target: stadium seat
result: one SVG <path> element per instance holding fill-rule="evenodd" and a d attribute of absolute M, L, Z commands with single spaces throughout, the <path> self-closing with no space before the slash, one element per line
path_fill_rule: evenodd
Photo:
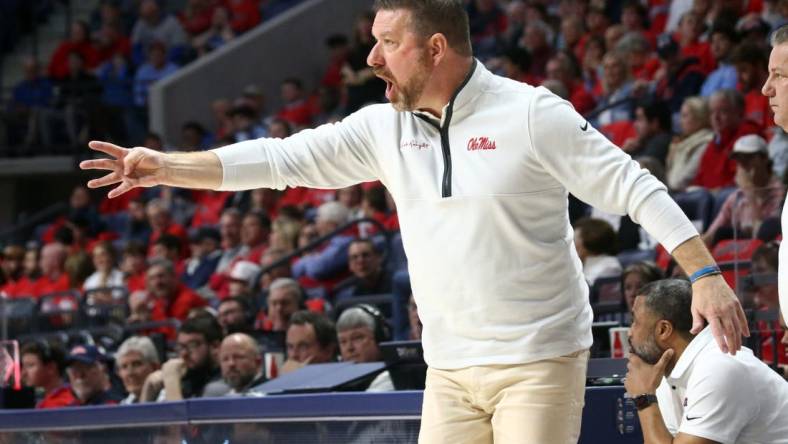
<path fill-rule="evenodd" d="M 591 287 L 589 296 L 595 318 L 605 314 L 625 312 L 626 308 L 620 275 L 614 277 L 598 278 Z"/>
<path fill-rule="evenodd" d="M 37 301 L 31 297 L 23 297 L 12 299 L 6 299 L 2 300 L 3 314 L 6 320 L 7 330 L 9 338 L 16 338 L 20 335 L 30 333 L 36 331 L 38 327 L 34 321 L 37 310 Z"/>
<path fill-rule="evenodd" d="M 45 294 L 39 297 L 38 313 L 39 329 L 42 331 L 52 331 L 79 327 L 81 322 L 80 315 L 81 295 L 75 290 L 69 290 Z"/>
<path fill-rule="evenodd" d="M 755 250 L 764 243 L 760 240 L 756 239 L 740 239 L 736 240 L 730 239 L 719 241 L 712 250 L 712 254 L 716 262 L 735 261 L 750 260 Z"/>
<path fill-rule="evenodd" d="M 129 293 L 127 288 L 123 287 L 108 287 L 104 288 L 98 288 L 85 291 L 82 307 L 82 314 L 85 324 L 90 327 L 100 326 L 104 326 L 113 321 L 124 323 L 129 314 L 128 299 Z"/>
<path fill-rule="evenodd" d="M 728 285 L 738 293 L 740 293 L 740 284 L 741 278 L 749 274 L 751 269 L 751 260 L 730 260 L 728 261 L 718 261 L 718 265 L 722 271 L 722 275 Z"/>

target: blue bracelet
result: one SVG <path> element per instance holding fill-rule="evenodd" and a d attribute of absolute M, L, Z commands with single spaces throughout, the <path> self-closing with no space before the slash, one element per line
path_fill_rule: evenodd
<path fill-rule="evenodd" d="M 690 277 L 690 282 L 694 284 L 698 280 L 704 277 L 721 274 L 720 268 L 716 265 L 711 265 L 702 268 L 693 273 Z"/>

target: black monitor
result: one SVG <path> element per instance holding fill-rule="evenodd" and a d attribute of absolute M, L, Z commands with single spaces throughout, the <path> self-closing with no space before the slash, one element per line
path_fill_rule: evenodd
<path fill-rule="evenodd" d="M 396 390 L 423 390 L 425 386 L 426 373 L 427 367 L 423 357 L 423 351 L 421 341 L 394 341 L 381 343 L 380 348 L 384 361 L 386 364 L 394 386 Z"/>
<path fill-rule="evenodd" d="M 626 377 L 628 360 L 623 358 L 596 358 L 589 360 L 587 371 L 587 386 L 594 386 L 623 385 L 623 378 Z"/>

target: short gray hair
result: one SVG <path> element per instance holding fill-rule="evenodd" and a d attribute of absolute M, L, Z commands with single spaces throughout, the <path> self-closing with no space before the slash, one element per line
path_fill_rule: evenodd
<path fill-rule="evenodd" d="M 282 277 L 276 279 L 270 284 L 269 289 L 269 295 L 276 290 L 284 289 L 288 289 L 292 290 L 297 297 L 297 302 L 300 302 L 303 298 L 303 292 L 298 282 L 291 278 Z"/>
<path fill-rule="evenodd" d="M 773 32 L 771 36 L 771 44 L 773 48 L 777 46 L 788 42 L 788 24 L 782 26 Z"/>
<path fill-rule="evenodd" d="M 677 332 L 686 337 L 691 336 L 690 332 L 693 322 L 691 311 L 692 295 L 692 288 L 689 281 L 682 279 L 663 279 L 646 284 L 637 293 L 637 297 L 643 297 L 646 310 L 655 316 L 659 320 L 668 320 Z"/>
<path fill-rule="evenodd" d="M 371 332 L 375 333 L 376 322 L 372 315 L 361 308 L 357 307 L 351 307 L 342 312 L 336 323 L 336 328 L 337 332 L 340 332 L 356 328 L 365 327 L 369 328 Z"/>
<path fill-rule="evenodd" d="M 339 225 L 348 221 L 350 213 L 347 207 L 341 203 L 335 201 L 331 202 L 327 202 L 319 206 L 317 210 L 316 220 L 321 220 L 333 222 Z"/>
<path fill-rule="evenodd" d="M 633 52 L 650 52 L 651 46 L 647 38 L 642 33 L 635 31 L 624 34 L 615 46 L 615 50 L 629 54 Z"/>
<path fill-rule="evenodd" d="M 724 98 L 729 104 L 733 105 L 736 109 L 740 111 L 744 110 L 745 103 L 744 98 L 741 93 L 736 90 L 732 89 L 722 89 L 716 91 L 711 95 L 710 99 L 716 97 Z"/>
<path fill-rule="evenodd" d="M 140 353 L 145 361 L 155 364 L 159 364 L 160 362 L 158 353 L 156 348 L 152 341 L 149 337 L 141 336 L 132 336 L 124 341 L 119 348 L 115 355 L 117 360 L 118 359 L 130 352 L 136 352 Z"/>

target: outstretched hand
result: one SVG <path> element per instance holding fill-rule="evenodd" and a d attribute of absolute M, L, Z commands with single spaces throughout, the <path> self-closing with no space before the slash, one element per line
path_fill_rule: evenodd
<path fill-rule="evenodd" d="M 128 149 L 107 142 L 91 141 L 88 146 L 93 150 L 108 154 L 110 158 L 97 159 L 82 161 L 79 166 L 84 170 L 96 169 L 110 172 L 101 178 L 91 180 L 86 184 L 90 188 L 97 188 L 116 184 L 120 184 L 108 193 L 108 198 L 114 198 L 136 187 L 150 187 L 163 184 L 165 177 L 165 154 L 151 149 L 140 147 Z"/>

